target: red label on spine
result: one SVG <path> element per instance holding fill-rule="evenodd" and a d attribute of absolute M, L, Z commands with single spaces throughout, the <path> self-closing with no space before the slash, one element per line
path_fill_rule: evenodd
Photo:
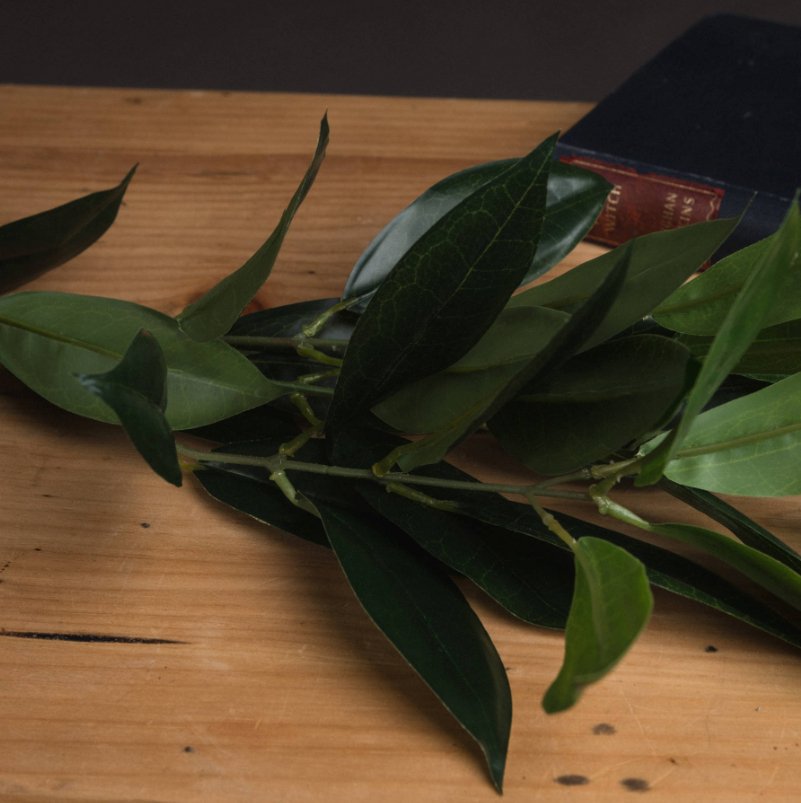
<path fill-rule="evenodd" d="M 675 228 L 693 223 L 715 219 L 719 216 L 720 207 L 725 191 L 720 188 L 653 173 L 641 173 L 630 167 L 612 164 L 586 157 L 564 156 L 561 161 L 585 168 L 601 175 L 613 185 L 597 222 L 587 236 L 591 240 L 613 246 L 619 245 L 638 235 Z"/>

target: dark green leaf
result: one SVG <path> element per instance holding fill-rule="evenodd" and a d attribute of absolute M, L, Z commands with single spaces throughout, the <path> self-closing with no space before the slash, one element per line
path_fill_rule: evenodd
<path fill-rule="evenodd" d="M 569 319 L 569 315 L 544 308 L 521 307 L 504 311 L 471 351 L 447 370 L 409 383 L 378 404 L 373 410 L 379 418 L 398 430 L 410 433 L 428 433 L 447 427 L 456 415 L 487 398 L 492 398 L 523 368 L 523 360 L 534 358 L 544 350 L 556 333 Z"/>
<path fill-rule="evenodd" d="M 659 487 L 725 526 L 744 543 L 767 554 L 784 563 L 796 572 L 801 572 L 801 556 L 772 533 L 723 500 L 706 491 L 678 484 L 664 478 L 659 482 Z"/>
<path fill-rule="evenodd" d="M 672 414 L 692 379 L 690 355 L 688 351 L 674 341 L 657 335 L 638 335 L 611 341 L 579 354 L 539 382 L 531 384 L 496 414 L 490 422 L 490 429 L 506 450 L 534 471 L 548 475 L 565 474 L 603 459 L 636 440 L 649 435 Z"/>
<path fill-rule="evenodd" d="M 537 355 L 526 361 L 498 367 L 487 372 L 489 379 L 481 384 L 482 396 L 468 398 L 469 404 L 455 410 L 450 421 L 427 437 L 399 448 L 382 461 L 382 468 L 394 461 L 404 472 L 440 460 L 453 446 L 485 422 L 524 386 L 539 376 L 544 375 L 574 354 L 594 331 L 614 301 L 626 275 L 628 260 L 624 257 L 610 273 L 600 275 L 600 284 L 595 291 L 554 334 Z"/>
<path fill-rule="evenodd" d="M 576 578 L 572 604 L 566 630 L 565 654 L 561 670 L 543 698 L 543 707 L 549 713 L 565 710 L 576 702 L 584 687 L 602 678 L 616 665 L 631 646 L 650 618 L 653 602 L 645 570 L 641 563 L 623 549 L 604 540 L 589 537 L 580 539 L 574 546 L 576 562 Z"/>
<path fill-rule="evenodd" d="M 156 339 L 149 332 L 141 331 L 136 336 L 116 367 L 105 374 L 83 375 L 77 376 L 82 385 L 108 405 L 117 417 L 136 448 L 155 472 L 172 484 L 180 487 L 182 478 L 173 435 L 165 417 L 167 368 L 163 353 Z"/>
<path fill-rule="evenodd" d="M 320 520 L 313 515 L 291 504 L 277 487 L 272 483 L 235 473 L 229 469 L 219 467 L 196 470 L 195 475 L 203 488 L 215 499 L 259 521 L 276 527 L 286 532 L 317 544 L 325 546 L 329 545 Z"/>
<path fill-rule="evenodd" d="M 570 312 L 586 300 L 598 285 L 599 277 L 611 271 L 630 248 L 630 265 L 626 282 L 603 322 L 582 347 L 588 349 L 619 333 L 642 318 L 679 286 L 711 256 L 729 235 L 736 225 L 737 220 L 718 220 L 650 234 L 635 238 L 622 246 L 581 265 L 562 275 L 517 295 L 511 300 L 511 304 L 539 305 Z"/>
<path fill-rule="evenodd" d="M 134 166 L 117 186 L 110 189 L 93 193 L 47 211 L 0 226 L 0 291 L 9 291 L 48 270 L 69 261 L 98 240 L 114 222 L 127 187 L 135 171 Z"/>
<path fill-rule="evenodd" d="M 794 320 L 762 329 L 734 367 L 733 372 L 764 382 L 774 382 L 801 371 L 801 321 Z M 684 335 L 681 340 L 699 360 L 705 360 L 714 338 L 707 336 Z"/>
<path fill-rule="evenodd" d="M 221 444 L 248 441 L 254 441 L 278 438 L 278 443 L 289 441 L 300 432 L 296 418 L 282 410 L 276 409 L 273 404 L 254 408 L 208 425 L 192 429 L 191 433 L 205 439 Z"/>
<path fill-rule="evenodd" d="M 304 301 L 258 311 L 239 318 L 230 330 L 230 336 L 290 337 L 298 335 L 305 326 L 315 321 L 340 300 L 335 298 Z M 318 333 L 317 337 L 348 339 L 355 323 L 355 317 L 340 313 L 334 315 Z"/>
<path fill-rule="evenodd" d="M 511 695 L 504 668 L 487 633 L 452 581 L 404 536 L 383 522 L 327 504 L 317 503 L 329 541 L 357 597 L 372 620 L 483 750 L 495 788 L 501 790 L 511 723 Z"/>
<path fill-rule="evenodd" d="M 731 371 L 756 337 L 776 300 L 790 270 L 801 261 L 801 213 L 797 204 L 793 204 L 770 246 L 763 252 L 728 312 L 711 346 L 707 357 L 688 397 L 683 412 L 675 429 L 645 457 L 638 480 L 639 484 L 649 484 L 658 481 L 670 460 L 683 443 L 694 422 L 721 383 Z M 694 485 L 698 483 L 672 476 L 679 483 Z M 707 490 L 717 489 L 706 485 Z"/>
<path fill-rule="evenodd" d="M 559 520 L 576 539 L 589 536 L 609 541 L 623 548 L 644 563 L 652 585 L 715 609 L 796 646 L 801 648 L 801 630 L 758 599 L 702 566 L 665 549 L 559 512 Z M 544 525 L 538 516 L 529 505 L 516 503 L 494 494 L 476 494 L 438 490 L 436 494 L 437 498 L 458 502 L 460 513 L 535 538 L 563 551 L 567 548 Z M 472 478 L 445 463 L 437 467 L 437 475 L 450 479 L 463 480 Z"/>
<path fill-rule="evenodd" d="M 321 122 L 317 148 L 308 169 L 274 231 L 265 242 L 242 267 L 226 277 L 200 298 L 181 312 L 177 319 L 182 330 L 196 340 L 208 341 L 224 335 L 236 321 L 240 314 L 269 276 L 294 216 L 312 185 L 325 155 L 329 131 L 326 116 Z"/>
<path fill-rule="evenodd" d="M 339 377 L 328 421 L 330 431 L 335 431 L 405 383 L 443 369 L 463 356 L 491 325 L 526 272 L 536 249 L 544 209 L 546 182 L 554 144 L 552 138 L 455 207 L 414 244 L 384 282 L 356 326 Z"/>
<path fill-rule="evenodd" d="M 173 429 L 187 429 L 208 424 L 270 401 L 287 392 L 282 386 L 266 379 L 244 356 L 220 341 L 198 343 L 182 332 L 173 319 L 149 308 L 118 300 L 58 293 L 20 293 L 0 298 L 0 362 L 32 389 L 53 403 L 77 414 L 103 421 L 116 423 L 116 417 L 102 400 L 86 393 L 74 375 L 108 372 L 118 363 L 137 332 L 146 328 L 158 341 L 166 357 L 168 397 L 166 417 Z"/>
<path fill-rule="evenodd" d="M 353 308 L 363 310 L 371 296 L 403 256 L 421 236 L 460 202 L 515 164 L 517 160 L 503 160 L 474 166 L 447 177 L 431 187 L 391 221 L 374 239 L 354 266 L 344 289 L 343 298 L 366 297 Z M 525 283 L 542 274 L 572 250 L 593 224 L 611 187 L 601 176 L 558 162 L 551 166 L 547 187 L 546 205 L 541 234 L 534 259 L 521 283 Z"/>
<path fill-rule="evenodd" d="M 569 556 L 540 541 L 467 517 L 441 510 L 389 493 L 376 485 L 363 483 L 359 491 L 379 514 L 401 529 L 437 560 L 471 580 L 509 612 L 528 623 L 551 628 L 563 628 L 567 619 L 573 576 L 573 568 Z"/>

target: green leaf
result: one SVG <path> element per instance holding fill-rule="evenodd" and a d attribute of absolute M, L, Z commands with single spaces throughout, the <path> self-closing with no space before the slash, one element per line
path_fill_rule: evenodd
<path fill-rule="evenodd" d="M 612 455 L 623 447 L 651 433 L 672 414 L 692 380 L 691 359 L 688 351 L 677 343 L 664 337 L 646 334 L 617 339 L 581 353 L 539 382 L 529 385 L 490 420 L 490 428 L 505 450 L 536 472 L 548 475 L 566 474 Z"/>
<path fill-rule="evenodd" d="M 44 212 L 5 224 L 0 229 L 0 291 L 8 291 L 73 258 L 98 240 L 114 222 L 127 187 L 135 172 L 134 166 L 117 186 L 107 190 L 92 193 Z"/>
<path fill-rule="evenodd" d="M 797 572 L 801 572 L 801 556 L 772 533 L 723 500 L 705 491 L 678 484 L 664 478 L 659 482 L 659 487 L 725 526 L 742 542 L 775 558 Z"/>
<path fill-rule="evenodd" d="M 482 395 L 471 398 L 469 404 L 455 410 L 447 424 L 424 438 L 399 448 L 381 462 L 381 469 L 395 463 L 404 471 L 438 461 L 456 444 L 486 421 L 523 387 L 541 375 L 545 375 L 576 352 L 602 321 L 625 279 L 628 261 L 624 256 L 609 273 L 600 275 L 600 285 L 555 333 L 540 352 L 527 361 L 498 367 L 487 373 L 489 378 L 481 388 Z"/>
<path fill-rule="evenodd" d="M 476 372 L 512 363 L 518 363 L 538 357 L 551 342 L 554 335 L 571 319 L 569 314 L 543 307 L 517 306 L 503 309 L 495 320 L 476 344 L 462 357 L 445 370 L 449 373 L 461 373 Z"/>
<path fill-rule="evenodd" d="M 483 399 L 492 398 L 523 368 L 523 360 L 530 359 L 541 353 L 570 317 L 566 314 L 543 308 L 522 307 L 504 311 L 476 345 L 459 361 L 444 371 L 409 383 L 374 407 L 373 412 L 383 421 L 399 430 L 411 433 L 428 433 L 447 427 L 459 412 L 472 407 Z"/>
<path fill-rule="evenodd" d="M 471 167 L 447 177 L 431 187 L 391 221 L 373 240 L 357 262 L 346 283 L 342 298 L 367 297 L 352 308 L 363 310 L 371 296 L 411 246 L 447 213 L 473 193 L 514 165 L 517 160 L 503 160 Z M 584 236 L 595 221 L 611 187 L 601 176 L 575 167 L 557 162 L 551 166 L 547 186 L 547 195 L 541 235 L 533 261 L 521 284 L 531 281 L 561 260 Z"/>
<path fill-rule="evenodd" d="M 365 483 L 360 485 L 360 493 L 381 516 L 394 524 L 440 562 L 469 579 L 513 615 L 528 623 L 550 628 L 564 628 L 569 610 L 573 571 L 569 556 L 540 541 L 470 518 L 442 510 L 387 492 L 384 488 Z"/>
<path fill-rule="evenodd" d="M 680 285 L 708 259 L 727 238 L 736 225 L 737 220 L 717 220 L 646 235 L 632 239 L 626 244 L 585 263 L 550 281 L 536 286 L 513 297 L 511 305 L 539 305 L 570 312 L 586 300 L 598 285 L 599 278 L 612 270 L 630 250 L 630 264 L 627 279 L 616 301 L 595 333 L 583 346 L 588 349 L 608 339 L 641 319 Z"/>
<path fill-rule="evenodd" d="M 82 385 L 108 405 L 116 415 L 135 447 L 155 472 L 172 484 L 180 487 L 182 478 L 173 435 L 165 417 L 167 368 L 163 353 L 156 339 L 148 332 L 142 330 L 137 334 L 118 365 L 108 372 L 94 375 L 80 374 L 78 378 Z"/>
<path fill-rule="evenodd" d="M 317 506 L 331 545 L 354 592 L 370 617 L 455 718 L 476 741 L 484 752 L 493 784 L 501 791 L 512 715 L 511 694 L 503 665 L 487 633 L 456 587 L 438 567 L 411 542 L 384 522 L 318 502 Z"/>
<path fill-rule="evenodd" d="M 701 336 L 714 336 L 721 326 L 737 296 L 753 272 L 777 246 L 777 242 L 785 237 L 784 233 L 777 232 L 722 259 L 692 281 L 679 288 L 660 304 L 653 312 L 654 318 L 663 326 L 674 331 Z M 797 260 L 788 262 L 781 291 L 766 314 L 762 326 L 770 326 L 801 317 L 801 271 L 792 269 Z"/>
<path fill-rule="evenodd" d="M 315 153 L 300 184 L 272 234 L 243 266 L 223 279 L 199 299 L 191 304 L 180 313 L 177 319 L 181 329 L 193 338 L 200 341 L 208 341 L 224 335 L 236 321 L 240 314 L 269 276 L 294 216 L 312 185 L 325 155 L 329 132 L 327 118 L 323 117 Z"/>
<path fill-rule="evenodd" d="M 668 462 L 683 443 L 695 420 L 719 386 L 732 370 L 761 330 L 786 280 L 787 272 L 793 270 L 801 260 L 801 213 L 797 204 L 793 204 L 769 248 L 765 250 L 729 310 L 713 342 L 694 385 L 689 394 L 681 417 L 675 429 L 645 456 L 637 484 L 652 484 L 660 478 Z M 683 484 L 695 484 L 672 477 Z"/>
<path fill-rule="evenodd" d="M 762 329 L 734 367 L 732 372 L 764 382 L 774 382 L 801 371 L 801 320 L 792 320 Z M 686 345 L 697 359 L 702 360 L 706 359 L 713 340 L 713 337 L 685 335 L 681 338 L 681 342 Z"/>
<path fill-rule="evenodd" d="M 87 394 L 74 375 L 103 373 L 110 370 L 119 362 L 135 335 L 143 328 L 151 332 L 163 350 L 167 364 L 167 420 L 173 429 L 187 429 L 205 425 L 268 402 L 287 392 L 286 388 L 268 380 L 243 356 L 222 342 L 198 343 L 182 332 L 173 319 L 154 310 L 125 301 L 69 294 L 29 292 L 0 297 L 0 361 L 25 384 L 51 402 L 71 412 L 101 421 L 116 423 L 116 417 L 100 398 Z"/>
<path fill-rule="evenodd" d="M 737 541 L 730 537 L 702 527 L 680 523 L 650 524 L 643 521 L 639 526 L 646 531 L 694 546 L 717 558 L 735 569 L 770 593 L 790 605 L 797 610 L 801 610 L 801 576 L 786 565 L 759 550 Z"/>
<path fill-rule="evenodd" d="M 719 493 L 754 496 L 781 496 L 801 493 L 801 473 L 798 469 L 801 458 L 801 374 L 795 374 L 778 382 L 704 412 L 695 419 L 679 450 L 665 468 L 665 475 L 675 482 Z"/>
<path fill-rule="evenodd" d="M 706 568 L 674 552 L 603 527 L 560 513 L 559 520 L 576 539 L 590 536 L 603 539 L 621 547 L 645 564 L 649 580 L 652 585 L 724 613 L 797 647 L 801 647 L 801 629 L 758 599 Z M 529 505 L 515 503 L 496 495 L 482 494 L 478 500 L 475 494 L 456 494 L 439 492 L 437 496 L 450 500 L 458 499 L 461 513 L 524 534 L 566 551 L 565 545 L 551 534 Z M 466 478 L 451 468 L 449 476 Z"/>
<path fill-rule="evenodd" d="M 195 475 L 199 483 L 208 494 L 222 503 L 259 521 L 316 544 L 328 547 L 329 544 L 320 520 L 313 515 L 291 504 L 274 483 L 235 473 L 229 466 L 197 469 Z"/>
<path fill-rule="evenodd" d="M 315 321 L 324 313 L 340 301 L 335 298 L 309 300 L 270 308 L 251 313 L 238 319 L 228 333 L 232 336 L 289 337 L 298 335 L 305 326 Z M 349 339 L 356 317 L 338 313 L 317 333 L 317 337 Z"/>
<path fill-rule="evenodd" d="M 564 710 L 574 704 L 586 686 L 599 680 L 615 666 L 631 646 L 647 623 L 651 613 L 653 603 L 645 570 L 641 563 L 624 550 L 604 540 L 589 537 L 578 540 L 574 547 L 576 562 L 576 580 L 572 604 L 566 630 L 565 656 L 559 674 L 543 697 L 543 707 L 549 714 Z"/>
<path fill-rule="evenodd" d="M 271 405 L 251 409 L 211 424 L 191 429 L 191 434 L 219 444 L 278 438 L 279 443 L 289 441 L 300 432 L 296 417 Z"/>
<path fill-rule="evenodd" d="M 371 408 L 374 404 L 407 382 L 444 369 L 465 354 L 491 325 L 526 272 L 536 250 L 544 207 L 546 183 L 554 145 L 553 137 L 523 159 L 456 206 L 415 243 L 384 282 L 355 327 L 339 377 L 327 426 L 333 432 Z"/>

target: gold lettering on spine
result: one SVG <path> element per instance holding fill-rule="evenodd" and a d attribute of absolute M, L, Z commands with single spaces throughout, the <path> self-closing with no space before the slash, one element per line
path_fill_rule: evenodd
<path fill-rule="evenodd" d="M 612 238 L 617 227 L 618 219 L 618 210 L 621 198 L 622 190 L 622 185 L 616 184 L 610 192 L 605 203 L 602 215 L 603 225 L 603 233 L 605 237 Z"/>
<path fill-rule="evenodd" d="M 662 207 L 660 220 L 662 229 L 670 229 L 676 226 L 674 219 L 676 207 L 678 200 L 678 193 L 670 191 L 665 194 L 665 200 Z"/>
<path fill-rule="evenodd" d="M 691 196 L 685 196 L 682 200 L 682 204 L 678 222 L 678 226 L 688 225 L 693 221 L 694 217 L 695 198 Z"/>

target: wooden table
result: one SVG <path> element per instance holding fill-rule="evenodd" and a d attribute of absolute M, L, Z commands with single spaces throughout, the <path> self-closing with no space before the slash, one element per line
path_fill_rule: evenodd
<path fill-rule="evenodd" d="M 79 420 L 52 408 L 4 374 L 0 399 L 0 488 L 0 798 L 4 801 L 495 801 L 477 750 L 367 621 L 327 553 L 213 504 L 192 483 L 177 491 L 149 472 L 117 429 Z M 570 126 L 588 107 L 571 104 L 40 88 L 0 87 L 0 221 L 11 220 L 115 183 L 135 161 L 141 164 L 118 221 L 102 241 L 70 264 L 36 281 L 31 287 L 117 296 L 174 313 L 250 255 L 274 225 L 313 151 L 320 116 L 327 108 L 333 132 L 328 159 L 286 242 L 280 264 L 257 300 L 263 306 L 338 294 L 352 262 L 383 223 L 436 178 L 473 162 L 521 154 L 554 130 Z M 801 749 L 801 660 L 791 648 L 709 611 L 659 593 L 652 625 L 619 669 L 566 714 L 547 718 L 538 701 L 561 661 L 562 637 L 522 626 L 476 596 L 472 597 L 507 664 L 516 707 L 504 797 L 511 801 L 556 800 L 619 801 L 646 791 L 650 800 L 712 801 L 797 800 Z M 751 506 L 751 513 L 798 545 L 801 516 L 797 499 Z M 582 245 L 574 262 L 593 251 Z"/>

